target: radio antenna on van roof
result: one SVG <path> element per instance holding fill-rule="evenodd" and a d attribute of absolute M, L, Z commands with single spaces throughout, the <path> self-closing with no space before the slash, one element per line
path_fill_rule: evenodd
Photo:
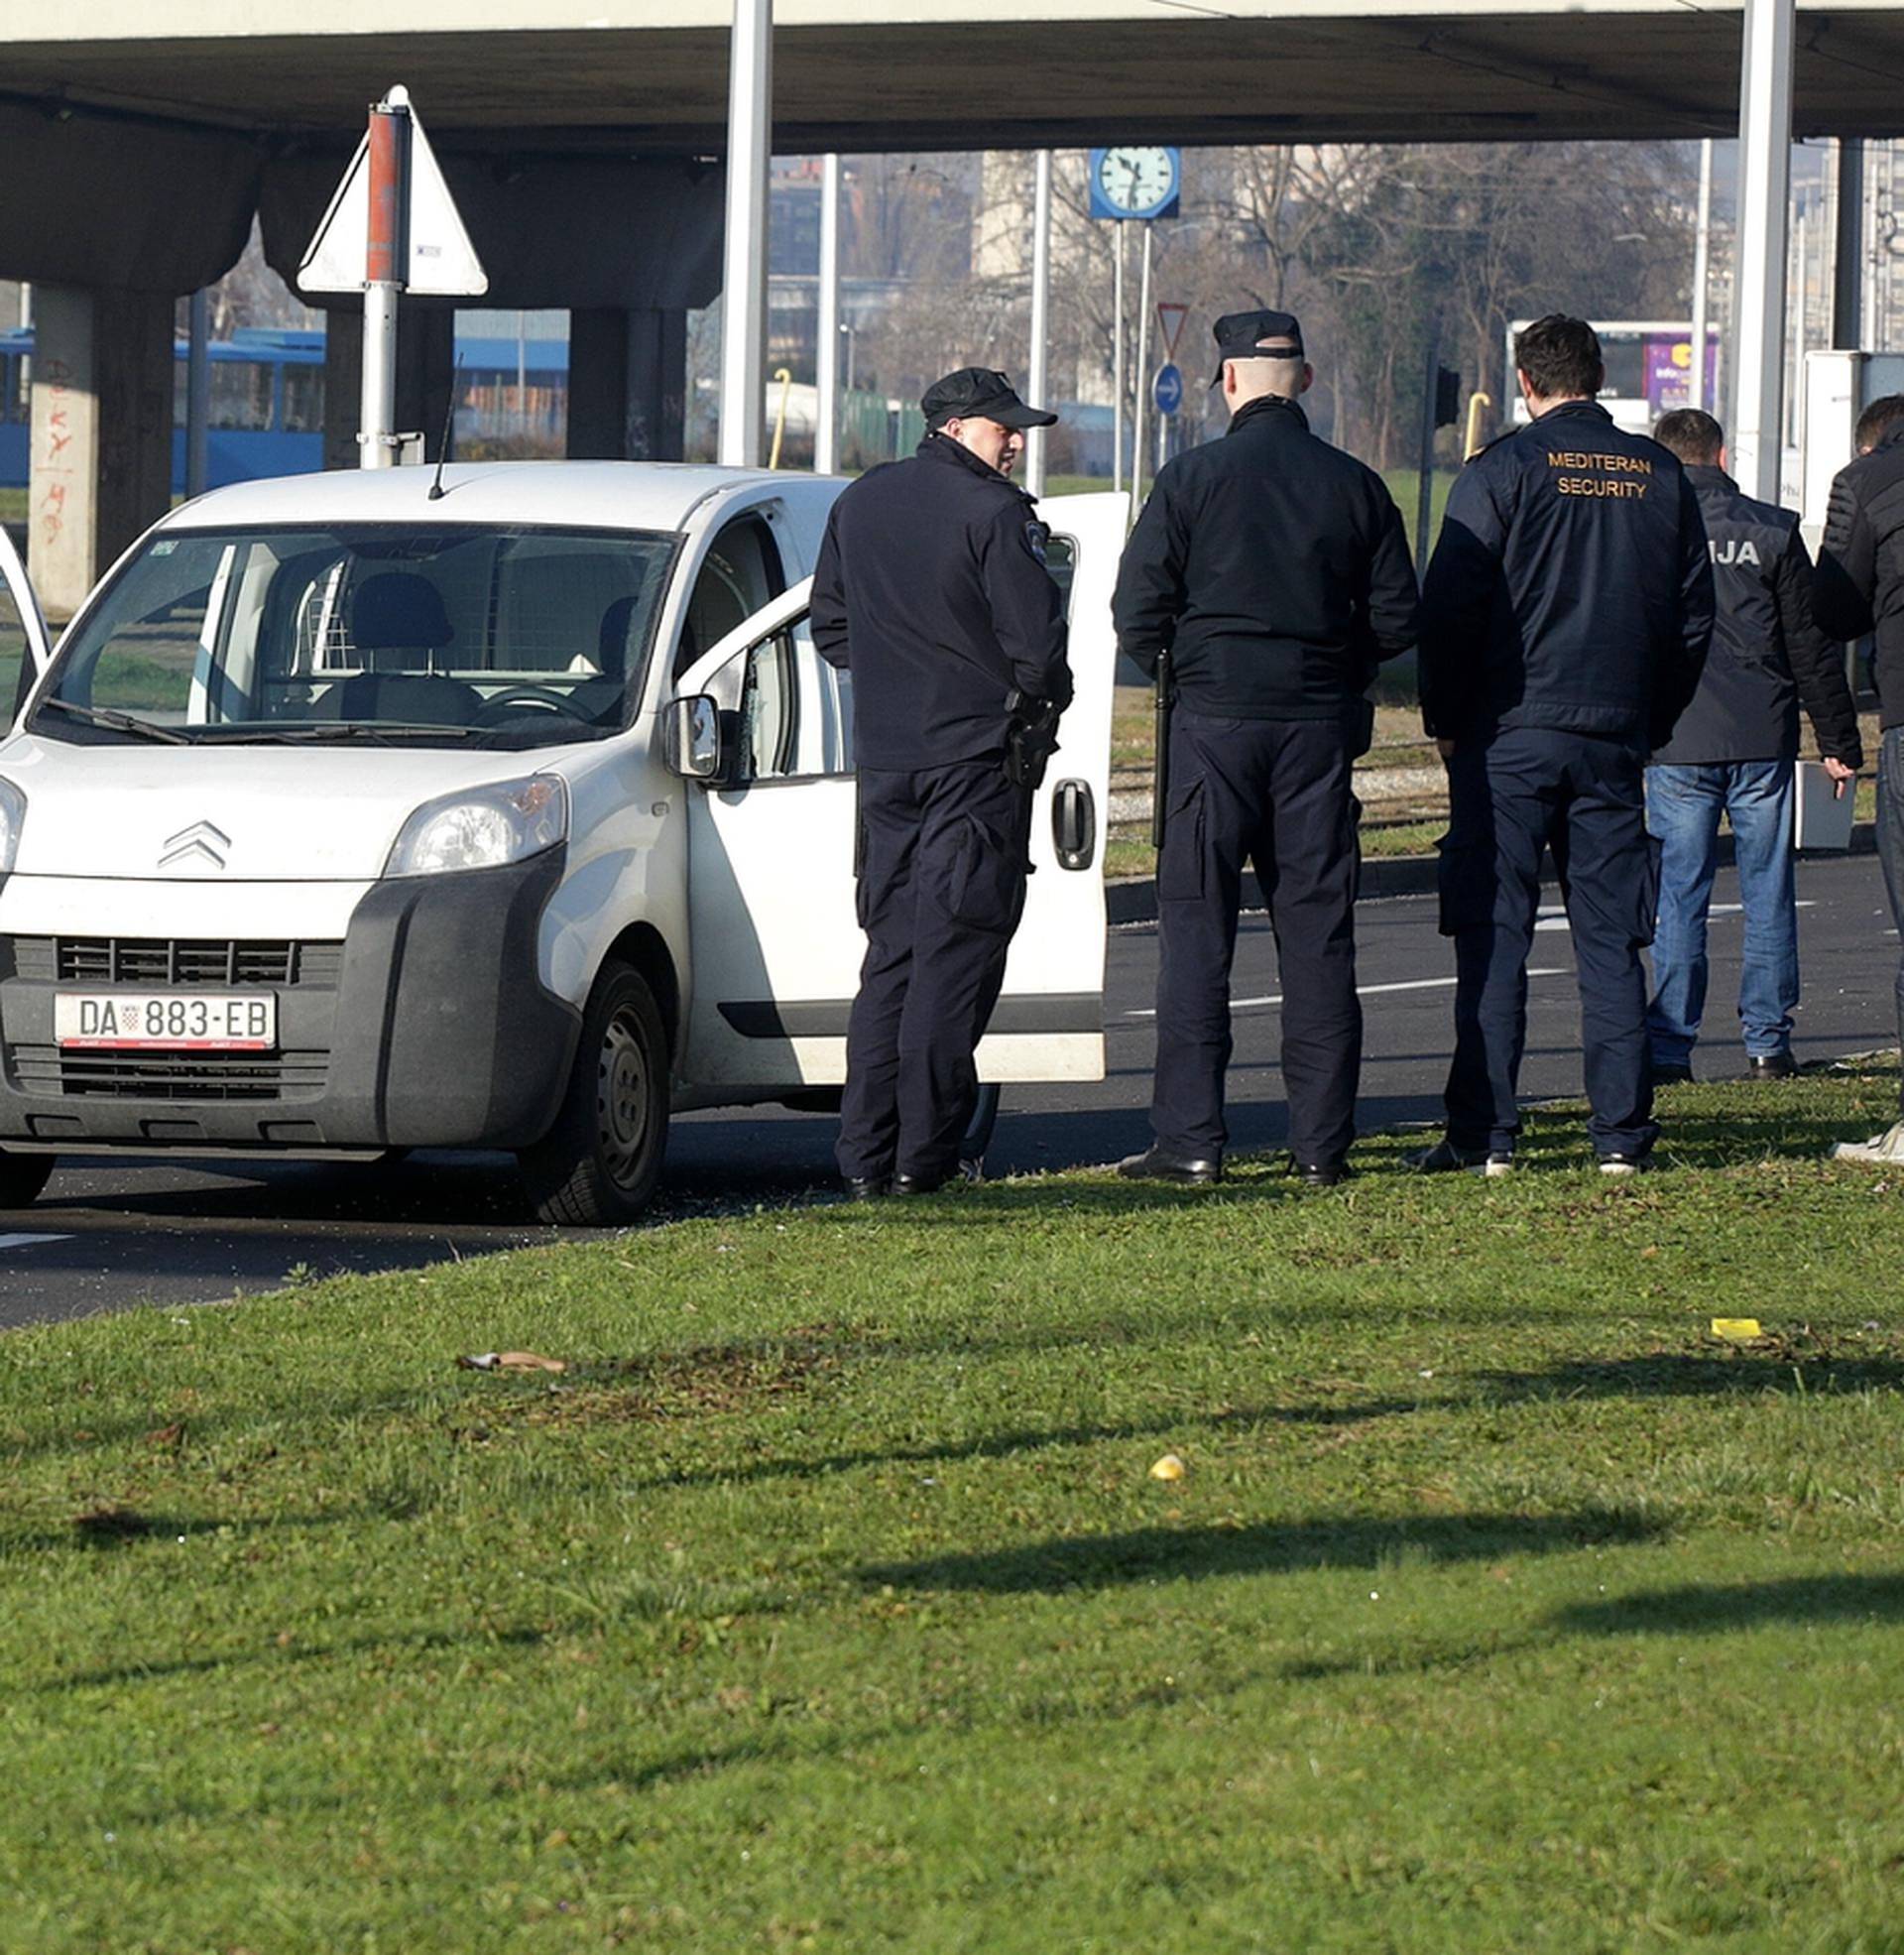
<path fill-rule="evenodd" d="M 448 457 L 453 431 L 453 420 L 463 355 L 459 352 L 456 359 L 439 444 L 439 450 L 434 477 L 426 499 L 433 501 L 439 499 L 446 493 L 442 483 L 443 468 Z"/>

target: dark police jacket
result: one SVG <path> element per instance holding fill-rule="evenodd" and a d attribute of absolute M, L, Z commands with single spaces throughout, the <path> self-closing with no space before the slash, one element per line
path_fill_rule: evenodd
<path fill-rule="evenodd" d="M 1004 754 L 1013 691 L 1065 706 L 1073 695 L 1062 597 L 1043 560 L 1045 534 L 1030 496 L 947 436 L 929 433 L 913 457 L 872 469 L 839 495 L 829 517 L 812 587 L 811 626 L 815 649 L 854 677 L 855 762 L 861 767 L 907 772 Z"/>
<path fill-rule="evenodd" d="M 1417 631 L 1417 585 L 1399 513 L 1380 478 L 1365 465 L 1315 436 L 1295 403 L 1269 397 L 1242 408 L 1225 435 L 1172 459 L 1161 469 L 1124 553 L 1113 607 L 1120 646 L 1151 677 L 1161 651 L 1169 649 L 1178 698 L 1192 711 L 1252 719 L 1334 718 L 1368 684 L 1377 663 L 1412 649 Z"/>
<path fill-rule="evenodd" d="M 1855 766 L 1862 764 L 1855 710 L 1841 652 L 1819 629 L 1813 612 L 1813 563 L 1799 531 L 1797 513 L 1749 498 L 1717 466 L 1687 466 L 1698 499 L 1715 572 L 1718 622 L 1696 698 L 1679 719 L 1669 743 L 1650 756 L 1655 764 L 1707 764 L 1794 759 L 1799 751 L 1799 702 L 1801 697 L 1817 731 L 1821 753 Z"/>
<path fill-rule="evenodd" d="M 1871 452 L 1853 461 L 1834 479 L 1815 581 L 1815 609 L 1820 626 L 1834 638 L 1846 641 L 1874 633 L 1871 661 L 1883 728 L 1904 722 L 1904 426 L 1894 426 Z"/>
<path fill-rule="evenodd" d="M 1494 728 L 1533 727 L 1603 736 L 1647 749 L 1663 746 L 1698 685 L 1714 624 L 1713 571 L 1695 492 L 1676 456 L 1648 438 L 1624 432 L 1597 403 L 1566 402 L 1485 448 L 1457 478 L 1425 585 L 1419 677 L 1424 718 L 1429 732 L 1446 737 L 1485 736 Z"/>

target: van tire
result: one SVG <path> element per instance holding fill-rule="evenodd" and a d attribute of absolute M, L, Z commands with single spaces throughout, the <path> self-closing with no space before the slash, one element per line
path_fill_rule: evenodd
<path fill-rule="evenodd" d="M 0 1154 L 0 1210 L 25 1208 L 32 1204 L 44 1188 L 54 1169 L 55 1158 L 48 1155 Z"/>
<path fill-rule="evenodd" d="M 652 1197 L 662 1167 L 669 1111 L 669 1046 L 661 1015 L 646 978 L 632 965 L 614 959 L 605 965 L 590 997 L 568 1088 L 553 1127 L 541 1141 L 518 1154 L 522 1176 L 538 1220 L 552 1225 L 590 1227 L 623 1225 L 637 1220 Z"/>

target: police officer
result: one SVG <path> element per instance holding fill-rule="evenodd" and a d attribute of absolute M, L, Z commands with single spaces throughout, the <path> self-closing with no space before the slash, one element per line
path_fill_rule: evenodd
<path fill-rule="evenodd" d="M 1862 761 L 1856 713 L 1842 652 L 1825 638 L 1813 614 L 1813 565 L 1795 513 L 1748 498 L 1726 472 L 1724 428 L 1711 415 L 1681 409 L 1660 419 L 1654 436 L 1682 460 L 1697 493 L 1715 569 L 1717 623 L 1700 687 L 1665 747 L 1653 751 L 1646 775 L 1647 825 L 1661 844 L 1661 877 L 1648 1025 L 1654 1085 L 1688 1082 L 1708 986 L 1707 927 L 1722 811 L 1733 832 L 1744 929 L 1738 1011 L 1750 1078 L 1777 1080 L 1797 1071 L 1789 1044 L 1800 980 L 1792 836 L 1801 698 L 1816 730 L 1824 764 L 1844 794 Z"/>
<path fill-rule="evenodd" d="M 1318 1188 L 1340 1181 L 1353 1138 L 1363 1023 L 1356 990 L 1353 910 L 1360 859 L 1352 759 L 1368 744 L 1366 690 L 1377 662 L 1409 651 L 1417 635 L 1417 585 L 1399 513 L 1378 475 L 1313 434 L 1297 399 L 1314 383 L 1297 319 L 1284 311 L 1228 314 L 1215 325 L 1229 432 L 1163 466 L 1124 554 L 1114 605 L 1120 647 L 1153 678 L 1166 652 L 1173 688 L 1158 877 L 1160 954 L 1151 1148 L 1120 1163 L 1123 1175 L 1197 1185 L 1220 1180 L 1225 1147 L 1224 1081 L 1231 1050 L 1230 983 L 1245 860 L 1253 864 L 1275 934 L 1283 996 L 1281 1051 L 1293 1171 Z"/>
<path fill-rule="evenodd" d="M 838 1161 L 849 1196 L 929 1193 L 959 1174 L 958 1147 L 977 1104 L 975 1050 L 994 1007 L 1024 901 L 1031 784 L 1022 760 L 1025 727 L 1050 728 L 1072 694 L 1061 594 L 1044 564 L 1045 534 L 1031 497 L 1009 480 L 1029 428 L 1052 425 L 1057 416 L 1022 403 L 1004 373 L 967 367 L 934 382 L 921 401 L 928 430 L 914 457 L 874 468 L 843 492 L 832 509 L 815 572 L 810 623 L 817 650 L 853 677 L 860 811 L 859 916 L 869 941 L 851 1019 Z"/>
<path fill-rule="evenodd" d="M 1488 446 L 1457 479 L 1424 589 L 1420 681 L 1424 719 L 1449 765 L 1452 825 L 1441 844 L 1441 929 L 1457 943 L 1456 1046 L 1446 1091 L 1447 1137 L 1411 1160 L 1422 1170 L 1509 1171 L 1520 1124 L 1515 1091 L 1525 1033 L 1525 967 L 1537 911 L 1542 854 L 1551 846 L 1567 903 L 1583 1009 L 1584 1069 L 1601 1170 L 1624 1175 L 1649 1165 L 1655 1141 L 1640 949 L 1653 935 L 1658 858 L 1645 830 L 1642 780 L 1647 751 L 1663 746 L 1698 685 L 1714 624 L 1714 578 L 1695 491 L 1676 456 L 1649 438 L 1620 430 L 1595 398 L 1605 378 L 1599 337 L 1584 320 L 1552 314 L 1527 327 L 1515 344 L 1519 386 L 1533 420 Z"/>

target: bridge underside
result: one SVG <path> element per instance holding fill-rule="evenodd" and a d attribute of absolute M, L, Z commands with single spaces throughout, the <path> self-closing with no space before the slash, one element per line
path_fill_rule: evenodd
<path fill-rule="evenodd" d="M 775 43 L 775 148 L 782 151 L 1079 146 L 1099 141 L 1457 140 L 1727 136 L 1735 132 L 1741 15 L 1710 3 L 1548 11 L 1540 2 L 1491 14 L 1383 7 L 1380 19 L 1346 16 L 1340 8 L 1267 19 L 1259 6 L 1190 6 L 1186 1 L 1134 18 L 799 24 L 804 9 L 785 8 Z M 407 82 L 436 137 L 484 149 L 712 154 L 725 148 L 727 34 L 711 19 L 704 25 L 315 34 L 29 42 L 0 32 L 0 100 L 110 110 L 261 135 L 271 145 L 355 138 L 365 105 L 395 79 Z M 1904 7 L 1801 7 L 1795 116 L 1800 135 L 1904 133 Z"/>

